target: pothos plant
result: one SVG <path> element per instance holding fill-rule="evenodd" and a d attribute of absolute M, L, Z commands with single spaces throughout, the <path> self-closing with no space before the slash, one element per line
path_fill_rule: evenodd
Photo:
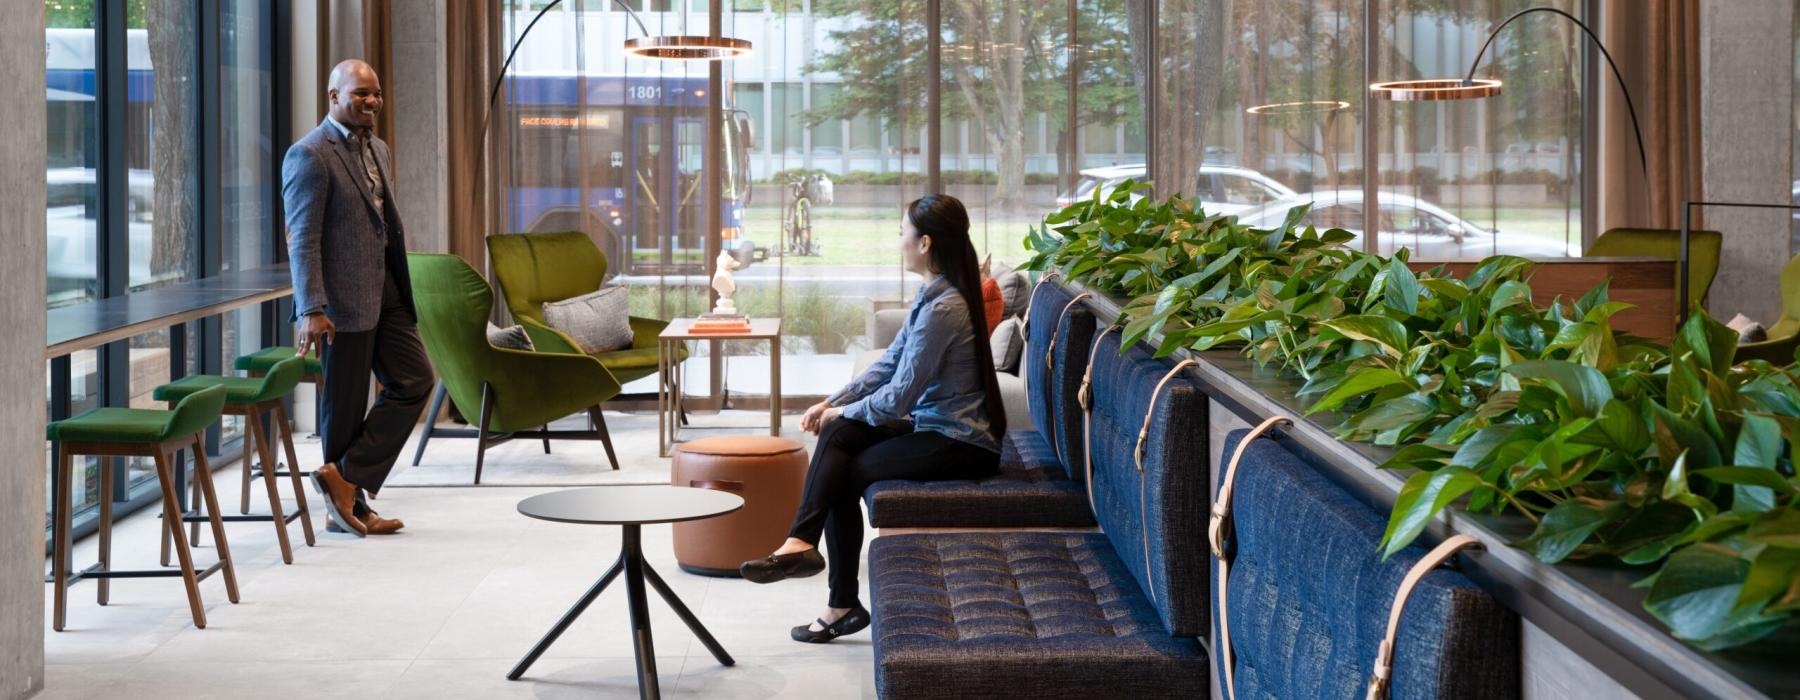
<path fill-rule="evenodd" d="M 1716 650 L 1753 641 L 1785 625 L 1800 608 L 1800 507 L 1794 469 L 1800 448 L 1791 437 L 1800 425 L 1800 373 L 1761 362 L 1733 366 L 1736 335 L 1702 313 L 1683 325 L 1671 347 L 1616 332 L 1609 320 L 1629 305 L 1609 300 L 1605 284 L 1570 302 L 1558 298 L 1540 307 L 1529 286 L 1530 261 L 1504 256 L 1489 258 L 1461 280 L 1438 269 L 1414 273 L 1402 251 L 1392 259 L 1345 249 L 1354 234 L 1298 227 L 1307 210 L 1298 207 L 1275 230 L 1257 230 L 1204 212 L 1179 196 L 1158 202 L 1139 195 L 1145 186 L 1130 183 L 1054 214 L 1029 234 L 1033 270 L 1052 270 L 1122 299 L 1125 344 L 1157 337 L 1158 353 L 1236 345 L 1257 363 L 1297 375 L 1310 413 L 1335 412 L 1340 436 L 1396 448 L 1384 467 L 1412 471 L 1396 501 L 1382 544 L 1384 556 L 1409 545 L 1438 512 L 1458 501 L 1471 511 L 1518 513 L 1533 523 L 1533 533 L 1514 544 L 1546 562 L 1599 557 L 1659 568 L 1639 584 L 1649 589 L 1644 605 L 1680 638 Z"/>

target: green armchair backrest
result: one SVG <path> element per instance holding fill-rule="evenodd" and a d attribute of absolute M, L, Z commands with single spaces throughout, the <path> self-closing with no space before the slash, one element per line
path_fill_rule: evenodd
<path fill-rule="evenodd" d="M 515 319 L 529 319 L 540 324 L 544 322 L 542 307 L 546 302 L 559 301 L 592 292 L 600 288 L 605 276 L 607 261 L 605 255 L 584 232 L 563 232 L 489 235 L 487 239 L 490 260 L 495 278 L 503 293 L 509 310 Z"/>
<path fill-rule="evenodd" d="M 530 429 L 610 399 L 619 393 L 619 382 L 597 361 L 585 355 L 535 352 L 496 348 L 487 341 L 486 328 L 492 305 L 492 291 L 485 280 L 465 261 L 453 255 L 409 253 L 408 258 L 421 337 L 430 358 L 456 408 L 471 420 L 480 415 L 484 384 L 492 387 L 495 402 L 490 427 L 499 433 Z"/>
<path fill-rule="evenodd" d="M 1676 260 L 1680 259 L 1680 231 L 1672 229 L 1645 229 L 1617 228 L 1603 232 L 1585 252 L 1588 257 L 1652 257 Z M 1690 232 L 1689 279 L 1689 306 L 1702 303 L 1717 273 L 1721 260 L 1722 236 L 1718 231 L 1700 230 Z"/>

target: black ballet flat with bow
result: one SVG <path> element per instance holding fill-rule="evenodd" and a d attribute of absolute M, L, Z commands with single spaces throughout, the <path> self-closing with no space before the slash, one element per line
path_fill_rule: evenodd
<path fill-rule="evenodd" d="M 868 627 L 871 622 L 871 614 L 859 604 L 834 623 L 826 624 L 822 618 L 816 621 L 823 629 L 819 630 L 812 630 L 810 625 L 795 626 L 791 631 L 791 636 L 795 641 L 818 644 L 827 643 L 839 637 L 856 633 Z"/>
<path fill-rule="evenodd" d="M 826 568 L 825 560 L 816 547 L 801 552 L 779 555 L 770 555 L 762 559 L 746 561 L 740 565 L 739 572 L 743 579 L 756 583 L 770 583 L 790 578 L 804 578 L 818 574 Z"/>

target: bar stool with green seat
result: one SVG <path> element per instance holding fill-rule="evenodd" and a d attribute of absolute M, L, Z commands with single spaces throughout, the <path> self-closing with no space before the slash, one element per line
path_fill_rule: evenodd
<path fill-rule="evenodd" d="M 291 346 L 275 346 L 237 357 L 234 364 L 235 369 L 243 371 L 250 377 L 261 377 L 267 374 L 273 366 L 280 362 L 298 356 L 298 348 Z M 315 351 L 305 356 L 304 371 L 298 382 L 321 386 L 323 375 L 322 362 Z M 246 469 L 240 483 L 240 513 L 249 514 L 250 481 L 256 476 L 260 476 L 260 463 L 255 474 Z M 290 476 L 291 469 L 280 469 L 279 464 L 274 476 Z M 295 478 L 310 477 L 311 471 L 299 471 Z"/>
<path fill-rule="evenodd" d="M 53 577 L 54 592 L 53 629 L 63 631 L 66 622 L 67 586 L 84 578 L 98 578 L 98 604 L 108 604 L 110 578 L 182 577 L 196 628 L 205 628 L 205 615 L 198 582 L 222 570 L 228 598 L 233 604 L 239 601 L 237 584 L 203 443 L 204 431 L 219 420 L 227 396 L 225 387 L 209 387 L 186 396 L 171 410 L 97 408 L 47 426 L 47 437 L 57 449 L 58 486 L 54 504 Z M 172 528 L 180 570 L 156 569 L 117 572 L 111 568 L 111 469 L 100 468 L 99 563 L 75 573 L 70 571 L 73 458 L 77 455 L 109 457 L 152 457 L 160 486 L 165 523 L 179 523 L 181 514 L 176 492 L 175 469 L 180 468 L 176 455 L 186 449 L 194 450 L 195 479 L 204 495 L 219 561 L 202 571 L 196 571 L 186 537 L 178 526 Z"/>
<path fill-rule="evenodd" d="M 265 417 L 273 417 L 274 431 L 279 433 L 289 465 L 297 462 L 292 430 L 282 402 L 300 382 L 305 369 L 306 358 L 291 355 L 275 364 L 260 378 L 245 378 L 204 375 L 195 375 L 158 387 L 153 395 L 156 400 L 177 402 L 197 392 L 215 387 L 226 390 L 223 414 L 244 416 L 244 471 L 246 483 L 252 470 L 252 455 L 256 455 L 262 465 L 276 465 L 275 447 L 263 427 Z M 259 469 L 269 500 L 271 514 L 227 516 L 223 519 L 230 522 L 269 521 L 274 523 L 283 562 L 291 565 L 293 556 L 286 525 L 296 519 L 300 519 L 306 544 L 313 547 L 315 539 L 300 473 L 298 469 L 288 469 L 296 507 L 294 512 L 284 515 L 276 469 L 266 467 Z M 199 537 L 197 517 L 189 516 L 194 528 L 191 539 L 197 543 Z M 165 547 L 164 564 L 168 560 Z"/>

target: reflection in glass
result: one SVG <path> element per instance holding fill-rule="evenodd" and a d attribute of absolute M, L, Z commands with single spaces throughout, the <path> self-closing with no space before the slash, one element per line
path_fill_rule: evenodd
<path fill-rule="evenodd" d="M 95 17 L 92 5 L 79 6 L 46 0 L 46 28 L 47 268 L 47 305 L 51 308 L 92 300 L 97 294 L 99 191 L 96 175 L 99 159 L 95 67 Z"/>

